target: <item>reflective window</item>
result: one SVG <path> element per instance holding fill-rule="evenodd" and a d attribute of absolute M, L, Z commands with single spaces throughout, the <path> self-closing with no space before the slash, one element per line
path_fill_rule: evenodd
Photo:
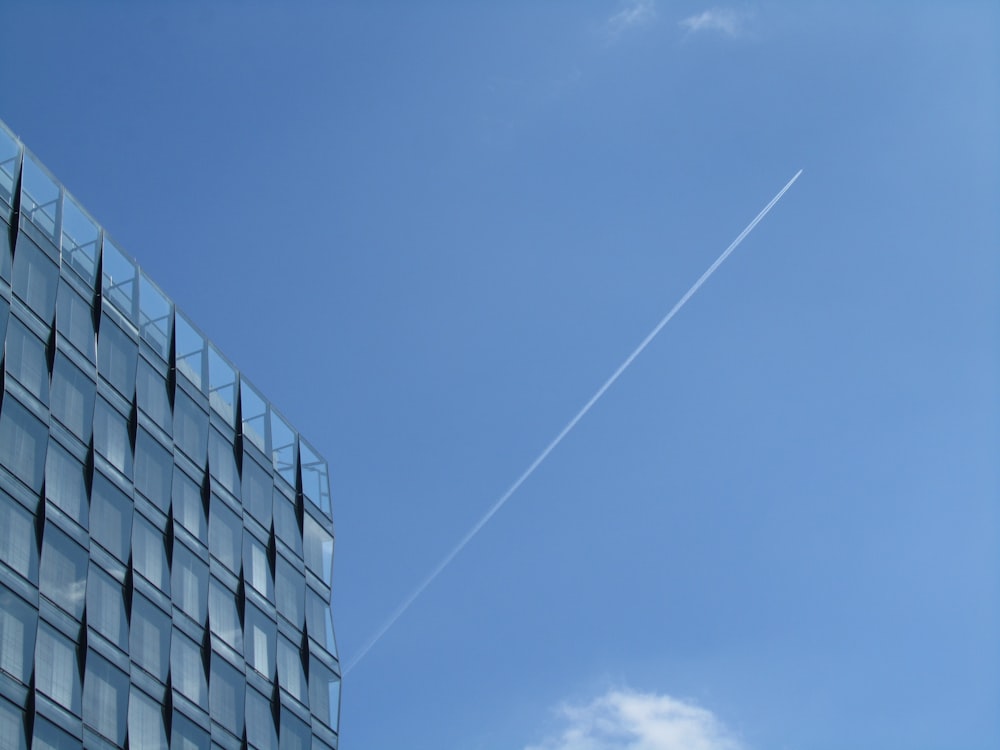
<path fill-rule="evenodd" d="M 214 346 L 209 345 L 208 352 L 209 386 L 209 397 L 210 405 L 216 412 L 222 416 L 231 427 L 235 427 L 236 399 L 237 394 L 236 383 L 236 373 L 234 369 L 219 353 Z"/>
<path fill-rule="evenodd" d="M 206 750 L 210 744 L 209 733 L 200 727 L 181 713 L 175 710 L 172 715 L 171 730 L 171 741 L 170 750 Z"/>
<path fill-rule="evenodd" d="M 294 698 L 302 702 L 306 702 L 306 683 L 299 648 L 287 639 L 279 635 L 277 642 L 277 666 L 279 685 Z"/>
<path fill-rule="evenodd" d="M 150 364 L 140 357 L 138 361 L 136 384 L 136 398 L 139 408 L 155 422 L 161 428 L 170 434 L 172 426 L 172 415 L 168 395 L 166 379 Z"/>
<path fill-rule="evenodd" d="M 109 318 L 104 316 L 98 336 L 98 371 L 102 378 L 108 382 L 130 402 L 135 391 L 135 382 L 137 363 L 137 344 Z"/>
<path fill-rule="evenodd" d="M 140 337 L 148 343 L 151 348 L 165 360 L 169 358 L 169 349 L 172 324 L 172 305 L 165 295 L 147 278 L 145 274 L 140 272 L 139 319 L 139 329 Z"/>
<path fill-rule="evenodd" d="M 302 721 L 289 710 L 282 706 L 280 714 L 280 750 L 310 750 L 312 743 L 311 731 L 309 725 Z"/>
<path fill-rule="evenodd" d="M 11 275 L 12 255 L 12 243 L 9 231 L 4 231 L 0 233 L 0 277 L 9 284 Z M 6 213 L 6 209 L 1 207 L 3 213 Z"/>
<path fill-rule="evenodd" d="M 20 210 L 23 216 L 29 220 L 54 242 L 57 242 L 57 220 L 60 195 L 59 186 L 44 170 L 31 154 L 26 153 L 23 160 Z"/>
<path fill-rule="evenodd" d="M 266 438 L 267 432 L 267 406 L 265 401 L 256 390 L 246 380 L 241 378 L 241 385 L 240 392 L 243 436 L 267 455 L 268 445 Z"/>
<path fill-rule="evenodd" d="M 233 572 L 238 572 L 241 564 L 242 520 L 220 500 L 213 497 L 210 505 L 209 526 L 209 546 L 211 554 L 215 557 Z"/>
<path fill-rule="evenodd" d="M 0 409 L 0 463 L 37 493 L 41 490 L 47 441 L 47 427 L 35 417 L 11 395 L 4 395 Z"/>
<path fill-rule="evenodd" d="M 22 716 L 22 712 L 19 708 L 4 700 L 0 700 L 0 750 L 26 750 L 26 738 Z M 3 172 L 3 164 L 0 162 L 0 184 L 2 184 Z M 2 138 L 2 130 L 0 130 L 0 138 Z"/>
<path fill-rule="evenodd" d="M 293 488 L 296 484 L 295 469 L 295 434 L 289 424 L 271 408 L 270 413 L 270 420 L 273 467 L 276 474 L 283 477 Z"/>
<path fill-rule="evenodd" d="M 204 706 L 208 698 L 205 673 L 199 645 L 184 635 L 179 630 L 173 629 L 172 642 L 170 653 L 170 659 L 172 682 L 172 686 L 196 705 Z"/>
<path fill-rule="evenodd" d="M 119 745 L 124 742 L 126 723 L 129 682 L 128 675 L 116 668 L 108 661 L 93 651 L 87 653 L 83 693 L 83 716 L 84 722 L 108 739 Z"/>
<path fill-rule="evenodd" d="M 4 360 L 6 371 L 31 393 L 43 403 L 48 405 L 49 383 L 46 344 L 31 331 L 15 316 L 10 315 L 5 345 L 6 355 Z"/>
<path fill-rule="evenodd" d="M 70 195 L 66 194 L 63 202 L 61 254 L 64 261 L 79 274 L 88 285 L 93 286 L 96 277 L 98 249 L 100 236 L 98 226 L 86 215 L 78 204 Z"/>
<path fill-rule="evenodd" d="M 28 683 L 31 673 L 34 652 L 37 615 L 36 609 L 0 584 L 0 671 L 22 683 Z"/>
<path fill-rule="evenodd" d="M 128 419 L 102 398 L 98 397 L 95 405 L 94 418 L 94 447 L 98 452 L 127 477 L 132 478 L 132 452 L 128 429 Z"/>
<path fill-rule="evenodd" d="M 304 617 L 305 580 L 303 574 L 281 556 L 279 555 L 276 560 L 275 577 L 275 590 L 277 599 L 276 603 L 278 612 L 301 629 Z"/>
<path fill-rule="evenodd" d="M 46 496 L 51 503 L 58 507 L 83 527 L 87 529 L 89 512 L 85 480 L 85 470 L 84 465 L 62 447 L 56 440 L 50 439 L 47 453 L 45 473 L 45 488 Z"/>
<path fill-rule="evenodd" d="M 103 242 L 102 261 L 102 296 L 108 301 L 123 315 L 130 321 L 134 323 L 137 297 L 136 288 L 137 266 L 121 252 L 106 235 Z"/>
<path fill-rule="evenodd" d="M 199 623 L 204 623 L 207 604 L 208 566 L 183 544 L 175 542 L 172 563 L 172 587 L 174 604 Z"/>
<path fill-rule="evenodd" d="M 270 476 L 265 469 L 248 456 L 244 455 L 242 475 L 242 498 L 244 509 L 267 529 L 271 527 L 271 517 L 273 484 Z"/>
<path fill-rule="evenodd" d="M 244 719 L 244 692 L 245 680 L 243 674 L 214 652 L 211 658 L 210 698 L 209 709 L 213 719 L 238 736 L 242 736 Z"/>
<path fill-rule="evenodd" d="M 328 652 L 336 656 L 337 652 L 333 628 L 332 615 L 329 604 L 326 599 L 311 588 L 306 589 L 306 607 L 307 627 L 310 636 L 318 642 L 323 644 Z"/>
<path fill-rule="evenodd" d="M 49 522 L 45 528 L 42 546 L 39 579 L 41 593 L 78 619 L 82 615 L 86 589 L 86 579 L 89 553 L 53 524 Z"/>
<path fill-rule="evenodd" d="M 81 746 L 81 741 L 40 716 L 36 716 L 33 729 L 33 737 L 32 750 L 74 750 Z"/>
<path fill-rule="evenodd" d="M 51 389 L 51 414 L 86 444 L 90 441 L 96 394 L 96 384 L 77 367 L 61 352 L 57 352 L 54 360 Z"/>
<path fill-rule="evenodd" d="M 176 521 L 204 544 L 207 543 L 207 529 L 201 487 L 183 471 L 175 466 L 172 491 L 173 499 L 173 514 Z"/>
<path fill-rule="evenodd" d="M 157 587 L 161 591 L 169 595 L 170 591 L 170 580 L 163 534 L 140 514 L 136 514 L 133 525 L 133 532 L 132 555 L 135 571 Z"/>
<path fill-rule="evenodd" d="M 336 727 L 337 706 L 339 702 L 339 694 L 340 678 L 330 669 L 320 661 L 313 659 L 310 665 L 309 694 L 310 707 L 313 715 L 329 726 Z"/>
<path fill-rule="evenodd" d="M 182 450 L 199 465 L 203 465 L 206 456 L 208 435 L 208 415 L 197 406 L 194 401 L 178 388 L 175 394 L 173 435 L 176 446 Z"/>
<path fill-rule="evenodd" d="M 233 494 L 238 494 L 240 481 L 233 446 L 227 438 L 212 428 L 209 432 L 209 466 L 212 477 Z"/>
<path fill-rule="evenodd" d="M 303 553 L 302 544 L 302 535 L 296 515 L 295 503 L 279 491 L 274 491 L 273 496 L 274 528 L 276 537 L 300 557 Z"/>
<path fill-rule="evenodd" d="M 331 509 L 327 464 L 306 442 L 300 438 L 299 444 L 303 494 L 323 511 L 329 513 Z"/>
<path fill-rule="evenodd" d="M 73 640 L 63 635 L 46 623 L 39 622 L 35 659 L 35 677 L 36 689 L 50 698 L 55 702 L 75 714 L 80 715 L 81 683 L 76 654 L 76 645 Z"/>
<path fill-rule="evenodd" d="M 210 578 L 209 591 L 209 620 L 211 631 L 236 650 L 243 652 L 243 635 L 237 611 L 235 594 L 214 578 Z"/>
<path fill-rule="evenodd" d="M 13 206 L 13 192 L 19 167 L 21 149 L 18 141 L 0 124 L 0 197 L 8 206 Z"/>
<path fill-rule="evenodd" d="M 130 544 L 133 508 L 133 501 L 108 479 L 96 471 L 93 478 L 91 505 L 91 537 L 120 560 L 127 561 Z"/>
<path fill-rule="evenodd" d="M 132 661 L 162 682 L 166 680 L 167 675 L 171 625 L 169 616 L 141 594 L 135 593 L 132 601 L 129 650 Z"/>
<path fill-rule="evenodd" d="M 135 487 L 162 510 L 166 511 L 169 506 L 173 468 L 173 455 L 143 429 L 139 428 L 136 435 L 135 458 Z"/>
<path fill-rule="evenodd" d="M 199 389 L 202 389 L 204 378 L 206 343 L 204 338 L 182 315 L 178 314 L 175 317 L 175 357 L 177 371 L 182 374 Z"/>
<path fill-rule="evenodd" d="M 161 704 L 133 686 L 130 694 L 128 712 L 128 734 L 130 750 L 161 750 L 166 747 L 166 737 L 162 717 Z"/>
<path fill-rule="evenodd" d="M 277 734 L 272 715 L 270 699 L 252 689 L 246 689 L 246 720 L 247 740 L 251 746 L 260 750 L 277 750 Z"/>
<path fill-rule="evenodd" d="M 35 538 L 35 517 L 4 492 L 0 492 L 0 560 L 13 570 L 33 583 L 37 582 L 38 568 L 38 559 Z"/>
<path fill-rule="evenodd" d="M 18 241 L 13 266 L 12 286 L 15 293 L 23 301 L 44 321 L 50 323 L 54 316 L 56 292 L 58 284 L 58 266 L 36 245 L 21 233 Z"/>
<path fill-rule="evenodd" d="M 69 343 L 90 361 L 95 362 L 95 337 L 93 313 L 90 303 L 77 293 L 66 281 L 60 280 L 58 288 L 56 318 L 56 326 L 60 339 Z"/>
<path fill-rule="evenodd" d="M 274 674 L 276 653 L 276 625 L 274 621 L 252 604 L 248 602 L 245 606 L 246 634 L 246 657 L 248 665 L 260 673 L 270 677 Z"/>
<path fill-rule="evenodd" d="M 270 601 L 273 601 L 273 586 L 267 552 L 263 544 L 248 533 L 244 533 L 244 556 L 243 563 L 246 582 L 253 588 Z"/>
<path fill-rule="evenodd" d="M 305 558 L 307 567 L 330 586 L 332 580 L 333 537 L 314 519 L 307 512 L 304 516 L 304 536 Z"/>
<path fill-rule="evenodd" d="M 119 582 L 110 576 L 95 564 L 90 564 L 87 588 L 87 619 L 88 625 L 124 651 L 128 649 L 129 642 L 122 586 Z"/>

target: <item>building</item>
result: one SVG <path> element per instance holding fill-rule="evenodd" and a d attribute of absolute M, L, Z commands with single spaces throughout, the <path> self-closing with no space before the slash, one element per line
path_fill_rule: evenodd
<path fill-rule="evenodd" d="M 22 144 L 0 122 L 0 337 L 4 341 L 0 414 L 0 750 L 107 748 L 192 750 L 196 748 L 337 748 L 340 673 L 330 613 L 333 533 L 327 466 L 321 457 L 172 303 Z"/>

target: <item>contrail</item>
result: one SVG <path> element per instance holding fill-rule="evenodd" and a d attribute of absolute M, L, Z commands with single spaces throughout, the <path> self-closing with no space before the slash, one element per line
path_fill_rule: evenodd
<path fill-rule="evenodd" d="M 506 503 L 535 471 L 660 332 L 741 243 L 790 188 L 802 173 L 801 168 L 743 230 L 680 299 L 539 455 L 485 514 L 461 539 L 397 608 L 380 628 L 366 642 L 359 653 L 349 662 L 343 672 L 345 676 L 359 663 L 417 599 Z"/>

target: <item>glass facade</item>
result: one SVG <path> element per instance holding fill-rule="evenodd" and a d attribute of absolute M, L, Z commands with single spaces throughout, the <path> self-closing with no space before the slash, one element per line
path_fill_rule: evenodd
<path fill-rule="evenodd" d="M 333 530 L 327 463 L 171 302 L 0 121 L 0 338 L 3 342 L 0 395 L 0 748 L 164 748 L 337 749 L 341 670 L 330 612 Z"/>

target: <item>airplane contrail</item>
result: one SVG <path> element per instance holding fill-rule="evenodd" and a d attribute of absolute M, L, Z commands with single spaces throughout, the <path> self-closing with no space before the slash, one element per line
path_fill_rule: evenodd
<path fill-rule="evenodd" d="M 507 502 L 581 420 L 668 323 L 732 253 L 791 187 L 802 173 L 801 168 L 743 230 L 659 322 L 653 329 L 509 488 L 422 581 L 402 602 L 385 622 L 365 643 L 361 650 L 347 665 L 343 672 L 344 677 L 354 668 L 463 549 Z"/>

